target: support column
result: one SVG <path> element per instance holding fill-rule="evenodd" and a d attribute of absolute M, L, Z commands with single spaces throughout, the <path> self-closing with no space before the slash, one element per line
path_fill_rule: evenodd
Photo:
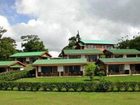
<path fill-rule="evenodd" d="M 38 76 L 38 67 L 36 67 L 35 70 L 35 75 L 37 79 Z"/>
<path fill-rule="evenodd" d="M 109 69 L 108 71 L 109 67 L 110 66 L 106 65 L 106 73 L 107 77 L 109 74 Z"/>
<path fill-rule="evenodd" d="M 57 72 L 59 73 L 59 76 L 61 76 L 61 72 Z"/>
<path fill-rule="evenodd" d="M 127 58 L 127 55 L 125 54 L 124 53 L 123 58 Z"/>
<path fill-rule="evenodd" d="M 59 66 L 57 67 L 58 73 L 58 75 L 61 76 L 61 72 L 64 72 L 64 67 L 63 66 Z"/>
<path fill-rule="evenodd" d="M 8 66 L 6 69 L 6 72 L 10 71 L 9 70 Z"/>
<path fill-rule="evenodd" d="M 97 59 L 99 59 L 99 55 L 97 55 Z"/>
<path fill-rule="evenodd" d="M 124 70 L 129 70 L 129 75 L 131 75 L 131 73 L 130 64 L 125 64 L 124 66 Z"/>
<path fill-rule="evenodd" d="M 129 74 L 130 75 L 132 75 L 132 68 L 130 67 Z M 130 66 L 130 63 L 129 65 Z"/>
<path fill-rule="evenodd" d="M 81 58 L 86 58 L 85 55 L 81 55 Z"/>
<path fill-rule="evenodd" d="M 81 65 L 80 67 L 80 71 L 84 72 L 83 73 L 83 76 L 85 76 L 85 70 L 84 66 Z"/>

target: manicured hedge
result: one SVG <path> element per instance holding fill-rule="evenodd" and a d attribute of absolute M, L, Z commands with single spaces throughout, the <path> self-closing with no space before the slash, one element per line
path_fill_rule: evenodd
<path fill-rule="evenodd" d="M 117 91 L 121 92 L 130 91 L 140 91 L 140 82 L 120 82 L 112 83 L 107 81 L 93 82 L 87 82 L 83 83 L 79 82 L 75 83 L 77 82 L 73 82 L 57 83 L 40 83 L 42 82 L 38 83 L 24 82 L 14 82 L 10 81 L 12 82 L 0 82 L 0 90 L 10 90 L 27 91 L 55 91 L 62 92 L 60 91 L 65 92 L 112 92 Z"/>
<path fill-rule="evenodd" d="M 26 71 L 28 70 L 25 70 L 21 71 L 17 71 L 5 72 L 0 74 L 0 81 L 9 81 L 16 80 L 22 78 L 31 77 L 33 73 L 33 70 L 28 71 L 30 70 Z"/>

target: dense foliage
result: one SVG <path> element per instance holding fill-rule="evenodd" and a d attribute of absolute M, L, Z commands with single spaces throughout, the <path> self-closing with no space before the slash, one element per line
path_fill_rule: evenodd
<path fill-rule="evenodd" d="M 22 46 L 24 49 L 23 50 L 27 52 L 34 51 L 42 51 L 46 50 L 44 45 L 43 42 L 44 41 L 41 41 L 39 37 L 36 35 L 27 35 L 25 36 L 21 36 L 21 38 L 23 41 Z"/>
<path fill-rule="evenodd" d="M 132 38 L 134 39 L 129 39 L 128 37 L 124 38 L 122 38 L 118 44 L 118 46 L 116 47 L 124 49 L 127 48 L 140 50 L 140 36 L 136 36 L 134 37 Z"/>
<path fill-rule="evenodd" d="M 76 36 L 73 36 L 69 38 L 69 42 L 67 46 L 64 47 L 63 50 L 66 49 L 75 49 L 75 47 L 78 41 L 79 42 L 81 39 L 79 33 L 79 31 Z"/>
<path fill-rule="evenodd" d="M 20 90 L 27 91 L 56 91 L 61 92 L 59 91 L 73 92 L 71 91 L 78 92 L 110 92 L 117 91 L 121 92 L 130 91 L 140 91 L 140 82 L 119 82 L 113 83 L 106 81 L 101 81 L 99 82 L 88 82 L 84 83 L 74 82 L 75 83 L 71 82 L 66 82 L 62 83 L 64 82 L 58 83 L 43 83 L 39 82 L 35 83 L 29 82 L 0 82 L 0 90 L 17 90 L 22 91 Z"/>
<path fill-rule="evenodd" d="M 9 56 L 14 53 L 16 52 L 16 48 L 14 47 L 16 47 L 16 43 L 15 40 L 9 37 L 3 37 L 3 34 L 8 31 L 2 27 L 0 27 L 0 60 L 5 60 L 9 59 Z"/>
<path fill-rule="evenodd" d="M 93 80 L 93 77 L 95 73 L 96 67 L 95 63 L 90 63 L 86 65 L 85 68 L 85 75 L 88 76 L 89 76 L 90 80 Z"/>
<path fill-rule="evenodd" d="M 25 78 L 33 76 L 34 73 L 33 70 L 27 71 L 28 70 L 25 70 L 21 71 L 17 71 L 5 72 L 0 74 L 0 81 L 9 81 L 16 80 L 21 78 Z"/>

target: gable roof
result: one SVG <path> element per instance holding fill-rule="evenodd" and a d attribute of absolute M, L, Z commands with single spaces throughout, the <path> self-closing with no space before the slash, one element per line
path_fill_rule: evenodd
<path fill-rule="evenodd" d="M 81 42 L 83 42 L 85 44 L 109 44 L 114 45 L 116 43 L 111 42 L 113 41 L 101 40 L 81 40 Z"/>
<path fill-rule="evenodd" d="M 11 57 L 27 57 L 40 56 L 46 53 L 49 55 L 47 56 L 52 56 L 45 51 L 38 51 L 36 52 L 22 52 L 16 53 L 10 56 Z"/>
<path fill-rule="evenodd" d="M 99 61 L 103 62 L 105 64 L 140 64 L 140 57 L 131 57 L 129 58 L 100 58 Z"/>
<path fill-rule="evenodd" d="M 140 51 L 139 51 L 135 49 L 108 49 L 105 51 L 108 51 L 114 54 L 140 54 Z"/>
<path fill-rule="evenodd" d="M 0 61 L 0 67 L 6 67 L 13 66 L 18 64 L 19 65 L 26 66 L 24 64 L 18 61 Z"/>
<path fill-rule="evenodd" d="M 92 55 L 90 54 L 103 54 L 103 52 L 97 49 L 74 49 L 72 50 L 65 50 L 63 51 L 65 55 L 77 55 L 88 54 Z"/>
<path fill-rule="evenodd" d="M 88 61 L 84 58 L 80 58 L 82 59 L 54 59 L 40 60 L 36 60 L 33 64 L 33 66 L 42 65 L 73 65 L 82 64 L 86 64 L 87 62 Z"/>

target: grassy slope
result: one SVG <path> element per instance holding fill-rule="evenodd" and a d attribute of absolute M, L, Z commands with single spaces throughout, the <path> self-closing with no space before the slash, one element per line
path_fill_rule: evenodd
<path fill-rule="evenodd" d="M 135 93 L 131 92 L 113 93 L 69 93 L 65 92 L 61 93 L 53 92 L 27 92 L 9 91 L 0 91 L 0 104 L 3 105 L 138 105 L 140 104 L 139 100 L 140 94 L 139 92 Z"/>
<path fill-rule="evenodd" d="M 134 82 L 132 81 L 139 82 L 140 82 L 140 75 L 136 75 L 138 76 L 121 76 L 109 77 L 105 77 L 105 79 L 113 82 L 121 81 L 125 81 L 132 82 L 130 81 Z"/>
<path fill-rule="evenodd" d="M 85 77 L 41 77 L 39 78 L 26 78 L 18 80 L 17 81 L 31 82 L 82 82 L 87 79 L 89 78 Z"/>
<path fill-rule="evenodd" d="M 16 80 L 21 82 L 23 81 L 24 82 L 83 82 L 88 80 L 90 78 L 86 77 L 42 77 L 38 78 L 26 78 L 18 80 Z M 125 81 L 129 81 L 127 82 L 131 81 L 135 81 L 138 82 L 139 81 L 140 83 L 140 76 L 117 76 L 115 77 L 101 77 L 103 78 L 106 80 L 113 81 L 111 82 Z M 100 77 L 94 77 L 95 80 L 98 80 Z"/>

